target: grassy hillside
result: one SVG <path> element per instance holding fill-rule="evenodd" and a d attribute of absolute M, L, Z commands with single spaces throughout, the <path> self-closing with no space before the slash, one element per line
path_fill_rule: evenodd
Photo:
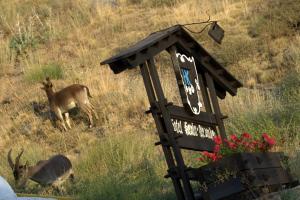
<path fill-rule="evenodd" d="M 292 157 L 291 166 L 294 174 L 300 177 L 299 165 L 300 119 L 300 4 L 293 0 L 168 0 L 111 0 L 14 0 L 8 1 L 0 0 L 0 164 L 0 175 L 4 177 L 13 185 L 14 181 L 6 159 L 9 148 L 13 148 L 14 156 L 23 146 L 25 150 L 23 161 L 29 160 L 31 164 L 57 153 L 64 153 L 72 160 L 75 170 L 75 185 L 67 184 L 66 190 L 62 195 L 77 196 L 81 199 L 174 199 L 174 192 L 170 180 L 165 180 L 166 166 L 161 149 L 153 145 L 158 139 L 153 119 L 143 113 L 149 106 L 142 80 L 137 70 L 130 70 L 115 76 L 107 66 L 100 66 L 100 62 L 148 35 L 152 32 L 177 24 L 203 21 L 207 19 L 207 13 L 225 29 L 225 37 L 222 45 L 215 44 L 205 33 L 193 35 L 211 54 L 245 85 L 234 98 L 229 96 L 221 104 L 224 114 L 229 116 L 225 123 L 228 133 L 254 132 L 267 132 L 277 137 L 278 145 L 275 150 L 283 151 Z M 100 118 L 96 123 L 96 127 L 88 129 L 87 117 L 75 110 L 71 114 L 73 129 L 67 132 L 60 132 L 50 120 L 47 99 L 40 83 L 47 76 L 51 77 L 57 90 L 73 83 L 87 84 L 91 91 L 93 103 Z M 157 57 L 159 72 L 163 80 L 163 88 L 169 101 L 180 102 L 169 57 L 165 52 Z M 59 195 L 50 188 L 43 188 L 31 183 L 26 189 L 18 192 L 54 195 Z M 194 154 L 187 153 L 186 157 L 193 165 L 202 165 L 193 159 Z M 202 30 L 201 26 L 190 27 L 195 31 Z"/>

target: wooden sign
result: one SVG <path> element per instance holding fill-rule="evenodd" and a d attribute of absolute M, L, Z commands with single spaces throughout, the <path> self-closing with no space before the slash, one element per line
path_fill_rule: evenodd
<path fill-rule="evenodd" d="M 186 165 L 180 149 L 186 149 L 200 151 L 213 151 L 214 145 L 212 138 L 216 135 L 217 129 L 222 138 L 226 138 L 225 128 L 223 122 L 223 116 L 219 107 L 218 98 L 224 99 L 227 92 L 235 96 L 237 89 L 243 85 L 237 80 L 222 66 L 192 37 L 186 31 L 180 24 L 166 29 L 153 33 L 144 39 L 138 42 L 126 50 L 102 62 L 102 64 L 109 64 L 111 69 L 116 73 L 139 66 L 140 68 L 150 105 L 150 110 L 145 113 L 151 113 L 156 125 L 160 141 L 155 144 L 162 146 L 168 168 L 168 174 L 164 177 L 170 177 L 174 186 L 176 194 L 178 200 L 195 200 L 195 191 L 190 182 L 192 179 L 187 173 L 192 169 Z M 183 107 L 175 106 L 166 100 L 155 63 L 154 56 L 165 50 L 170 53 L 183 105 Z M 214 25 L 214 32 L 211 32 L 215 38 L 220 39 L 222 35 L 215 32 L 220 30 Z"/>

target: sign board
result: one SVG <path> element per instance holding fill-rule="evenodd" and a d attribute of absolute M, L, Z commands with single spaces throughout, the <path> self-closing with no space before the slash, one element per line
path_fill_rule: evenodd
<path fill-rule="evenodd" d="M 173 54 L 173 65 L 179 90 L 182 101 L 184 108 L 173 106 L 168 108 L 171 116 L 171 122 L 173 129 L 173 133 L 180 136 L 178 140 L 179 146 L 182 148 L 197 150 L 202 151 L 213 151 L 214 145 L 212 140 L 216 133 L 216 128 L 217 122 L 214 114 L 209 114 L 204 111 L 200 96 L 201 96 L 201 92 L 199 79 L 195 61 L 193 56 L 188 55 L 174 51 Z"/>

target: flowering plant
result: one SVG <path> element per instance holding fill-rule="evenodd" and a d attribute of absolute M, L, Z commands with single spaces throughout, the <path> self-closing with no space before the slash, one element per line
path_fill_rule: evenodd
<path fill-rule="evenodd" d="M 201 156 L 198 160 L 205 162 L 211 162 L 216 161 L 222 158 L 223 156 L 228 155 L 235 153 L 246 152 L 265 152 L 271 149 L 276 143 L 276 142 L 275 138 L 270 137 L 267 133 L 263 133 L 258 139 L 253 137 L 252 136 L 252 135 L 248 133 L 244 133 L 240 135 L 232 134 L 229 139 L 224 139 L 222 142 L 222 138 L 219 136 L 214 136 L 213 140 L 215 144 L 214 151 L 212 152 L 206 152 L 208 151 L 201 152 Z"/>

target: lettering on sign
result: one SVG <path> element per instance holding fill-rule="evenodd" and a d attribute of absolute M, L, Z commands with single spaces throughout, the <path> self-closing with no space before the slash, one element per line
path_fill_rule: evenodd
<path fill-rule="evenodd" d="M 181 120 L 177 119 L 171 119 L 171 120 L 173 127 L 174 132 L 178 134 L 183 134 L 189 136 L 195 136 L 204 138 L 208 138 L 212 139 L 216 134 L 214 130 L 209 127 L 203 127 L 202 125 L 194 123 Z"/>

